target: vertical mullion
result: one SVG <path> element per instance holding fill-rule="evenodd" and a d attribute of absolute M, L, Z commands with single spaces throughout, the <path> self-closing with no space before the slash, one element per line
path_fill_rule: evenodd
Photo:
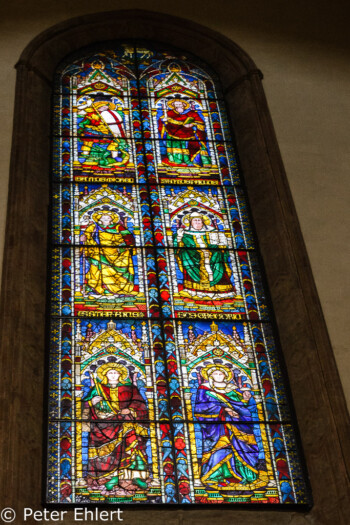
<path fill-rule="evenodd" d="M 160 288 L 158 268 L 158 257 L 155 238 L 154 225 L 154 217 L 150 192 L 149 176 L 147 168 L 148 166 L 148 162 L 146 152 L 144 130 L 144 125 L 142 111 L 142 107 L 140 91 L 140 74 L 139 65 L 137 57 L 137 48 L 135 44 L 134 49 L 134 59 L 136 74 L 138 98 L 141 124 L 141 137 L 143 148 L 143 153 L 145 169 L 147 194 L 149 207 L 151 215 L 151 226 L 153 241 L 152 245 L 155 264 L 156 277 L 159 305 L 159 316 L 161 335 L 163 350 L 163 359 L 165 366 L 165 370 L 168 408 L 170 416 L 170 422 L 172 451 L 174 475 L 174 481 L 177 503 L 179 493 L 176 460 L 175 462 L 176 452 L 174 442 L 174 430 L 173 421 L 171 415 L 171 405 L 167 359 L 165 350 L 164 324 L 160 294 Z"/>

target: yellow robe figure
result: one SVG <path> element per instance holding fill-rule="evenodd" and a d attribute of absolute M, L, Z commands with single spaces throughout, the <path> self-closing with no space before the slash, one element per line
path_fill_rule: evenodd
<path fill-rule="evenodd" d="M 119 220 L 118 215 L 112 212 L 102 212 L 93 214 L 94 223 L 88 226 L 80 239 L 85 245 L 83 249 L 85 259 L 89 266 L 88 270 L 85 275 L 85 284 L 88 288 L 88 293 L 96 293 L 100 295 L 112 295 L 117 294 L 130 295 L 134 293 L 134 270 L 131 251 L 129 246 L 134 244 L 134 237 L 130 232 Z"/>

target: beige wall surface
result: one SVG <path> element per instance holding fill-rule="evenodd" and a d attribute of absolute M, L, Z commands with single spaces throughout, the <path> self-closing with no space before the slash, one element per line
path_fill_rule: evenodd
<path fill-rule="evenodd" d="M 350 163 L 350 149 L 348 141 L 350 134 L 350 70 L 348 56 L 349 49 L 346 2 L 299 0 L 293 2 L 248 0 L 179 0 L 175 3 L 166 3 L 160 0 L 106 0 L 99 5 L 91 0 L 40 0 L 29 2 L 25 0 L 11 0 L 2 7 L 0 43 L 0 115 L 2 126 L 0 137 L 0 178 L 2 190 L 0 194 L 0 263 L 4 243 L 7 194 L 16 74 L 14 67 L 23 50 L 35 36 L 46 29 L 60 22 L 79 15 L 109 10 L 138 8 L 167 13 L 196 21 L 229 37 L 249 54 L 264 75 L 264 86 L 289 182 L 300 222 L 346 397 L 350 405 L 350 358 L 346 348 L 350 337 L 347 310 L 349 291 L 349 215 L 347 203 L 350 193 L 348 171 Z"/>

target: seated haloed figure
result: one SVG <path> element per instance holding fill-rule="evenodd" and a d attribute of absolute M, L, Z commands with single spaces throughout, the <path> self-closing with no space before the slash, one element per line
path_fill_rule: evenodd
<path fill-rule="evenodd" d="M 227 240 L 224 232 L 218 230 L 210 225 L 211 222 L 209 217 L 200 213 L 195 212 L 184 218 L 182 222 L 184 226 L 179 228 L 174 236 L 174 246 L 181 249 L 176 250 L 176 255 L 180 270 L 183 274 L 183 290 L 181 294 L 184 295 L 215 298 L 216 299 L 235 296 L 235 290 L 231 280 L 232 271 L 229 265 L 229 253 L 227 250 Z"/>
<path fill-rule="evenodd" d="M 111 491 L 121 494 L 147 488 L 149 477 L 148 464 L 146 452 L 146 444 L 148 437 L 148 411 L 145 401 L 136 387 L 128 379 L 128 372 L 125 366 L 115 363 L 106 363 L 98 368 L 95 385 L 83 400 L 83 420 L 82 431 L 89 431 L 89 454 L 86 480 L 88 487 L 94 490 L 99 489 L 107 493 Z"/>
<path fill-rule="evenodd" d="M 85 245 L 82 249 L 82 265 L 85 271 L 84 279 L 87 293 L 91 293 L 99 295 L 112 295 L 117 294 L 128 295 L 134 293 L 134 270 L 131 247 L 135 244 L 134 237 L 124 224 L 119 219 L 118 214 L 110 211 L 97 212 L 92 215 L 93 221 L 87 227 L 80 237 L 80 242 Z"/>

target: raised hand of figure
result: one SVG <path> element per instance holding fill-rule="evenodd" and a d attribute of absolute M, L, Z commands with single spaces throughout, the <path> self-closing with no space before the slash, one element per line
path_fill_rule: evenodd
<path fill-rule="evenodd" d="M 87 236 L 84 234 L 83 233 L 80 237 L 80 242 L 85 243 L 87 240 Z"/>
<path fill-rule="evenodd" d="M 94 396 L 92 399 L 92 404 L 95 405 L 104 399 L 100 396 Z"/>
<path fill-rule="evenodd" d="M 238 413 L 236 412 L 232 409 L 226 408 L 225 411 L 231 416 L 237 418 L 239 417 Z"/>
<path fill-rule="evenodd" d="M 182 228 L 180 228 L 177 233 L 178 240 L 181 240 L 184 234 L 185 230 Z"/>
<path fill-rule="evenodd" d="M 131 413 L 130 409 L 126 408 L 124 409 L 122 409 L 120 413 L 125 416 L 131 415 Z"/>
<path fill-rule="evenodd" d="M 184 127 L 189 128 L 193 127 L 195 124 L 196 123 L 187 123 L 189 124 L 184 124 Z"/>

